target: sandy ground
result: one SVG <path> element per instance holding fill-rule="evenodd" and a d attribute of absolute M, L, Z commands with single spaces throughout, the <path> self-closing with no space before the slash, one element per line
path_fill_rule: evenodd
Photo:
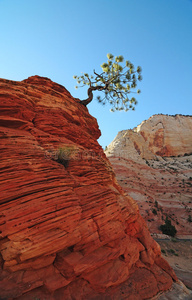
<path fill-rule="evenodd" d="M 179 240 L 174 238 L 170 240 L 157 240 L 161 248 L 162 253 L 163 257 L 167 260 L 170 265 L 174 270 L 179 280 L 180 280 L 184 283 L 186 287 L 192 290 L 192 239 L 190 240 Z"/>

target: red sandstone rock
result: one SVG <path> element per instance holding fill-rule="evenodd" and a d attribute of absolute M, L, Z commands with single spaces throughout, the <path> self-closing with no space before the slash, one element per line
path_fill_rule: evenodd
<path fill-rule="evenodd" d="M 0 261 L 0 299 L 63 299 L 146 299 L 155 295 L 160 291 L 168 290 L 176 278 L 173 271 L 161 256 L 159 246 L 151 237 L 144 221 L 139 214 L 136 202 L 130 197 L 126 196 L 116 181 L 113 169 L 97 141 L 100 133 L 96 120 L 89 114 L 87 108 L 81 105 L 78 99 L 74 99 L 65 88 L 46 78 L 35 76 L 21 82 L 0 80 L 0 149 L 1 153 L 0 170 L 0 248 L 1 252 Z M 69 149 L 68 163 L 61 164 L 57 160 L 58 148 Z"/>

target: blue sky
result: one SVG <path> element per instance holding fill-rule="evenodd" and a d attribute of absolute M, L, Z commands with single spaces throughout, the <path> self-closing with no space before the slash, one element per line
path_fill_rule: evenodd
<path fill-rule="evenodd" d="M 79 75 L 83 72 L 92 73 L 94 68 L 97 72 L 102 71 L 100 65 L 107 60 L 106 54 L 123 55 L 125 59 L 130 60 L 135 66 L 140 65 L 143 70 L 143 80 L 138 86 L 141 90 L 141 94 L 137 96 L 138 104 L 135 111 L 110 113 L 110 106 L 103 106 L 97 102 L 96 97 L 88 106 L 90 114 L 97 118 L 102 135 L 98 142 L 104 147 L 112 141 L 120 130 L 129 129 L 134 127 L 154 114 L 182 114 L 187 115 L 192 114 L 192 6 L 191 0 L 99 0 L 95 1 L 87 0 L 0 0 L 0 77 L 13 80 L 19 81 L 33 75 L 45 76 L 56 82 L 65 86 L 73 96 L 82 99 L 88 97 L 86 88 L 76 90 L 73 75 Z"/>

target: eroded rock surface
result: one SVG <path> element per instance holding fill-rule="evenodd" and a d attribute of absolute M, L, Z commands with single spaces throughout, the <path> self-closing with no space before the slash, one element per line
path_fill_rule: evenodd
<path fill-rule="evenodd" d="M 157 159 L 158 156 L 162 157 L 183 156 L 192 154 L 192 117 L 190 116 L 177 115 L 173 116 L 159 114 L 151 117 L 133 129 L 121 131 L 107 148 L 106 154 L 109 156 L 119 156 L 130 159 L 134 159 L 138 158 L 141 162 L 141 158 L 146 159 Z"/>
<path fill-rule="evenodd" d="M 106 153 L 112 164 L 119 183 L 130 197 L 136 200 L 139 206 L 140 212 L 145 219 L 149 228 L 152 233 L 161 233 L 159 226 L 165 222 L 166 216 L 171 220 L 172 224 L 176 227 L 178 235 L 192 235 L 192 160 L 192 117 L 179 115 L 172 116 L 162 115 L 155 115 L 143 122 L 132 130 L 125 130 L 120 132 L 114 140 L 107 148 Z"/>
<path fill-rule="evenodd" d="M 48 300 L 59 299 L 63 300 L 80 299 L 147 299 L 156 295 L 160 292 L 169 289 L 177 278 L 167 262 L 162 258 L 159 245 L 152 239 L 145 222 L 139 213 L 137 204 L 130 196 L 126 196 L 124 192 L 117 183 L 111 165 L 97 142 L 100 132 L 96 121 L 88 112 L 87 108 L 81 105 L 78 99 L 74 99 L 65 88 L 46 78 L 35 76 L 21 82 L 17 82 L 1 79 L 0 84 L 0 229 L 0 299 L 44 299 Z"/>

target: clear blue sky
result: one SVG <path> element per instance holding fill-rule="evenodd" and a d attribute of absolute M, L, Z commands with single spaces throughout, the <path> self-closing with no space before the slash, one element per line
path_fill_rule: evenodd
<path fill-rule="evenodd" d="M 107 60 L 106 54 L 122 55 L 136 66 L 140 65 L 143 70 L 143 80 L 138 86 L 141 90 L 141 94 L 137 96 L 138 104 L 135 111 L 110 113 L 109 107 L 104 107 L 98 103 L 96 99 L 88 106 L 90 113 L 97 118 L 102 135 L 98 142 L 104 147 L 109 144 L 120 130 L 132 128 L 136 126 L 142 121 L 155 114 L 161 113 L 166 114 L 192 114 L 192 0 L 99 0 L 95 1 L 85 0 L 0 0 L 0 77 L 19 81 L 33 75 L 38 75 L 48 77 L 54 81 L 65 86 L 73 96 L 82 99 L 87 97 L 86 89 L 75 90 L 76 81 L 73 79 L 73 75 L 79 75 L 83 72 L 91 73 L 94 68 L 97 72 L 101 71 L 100 65 Z"/>

